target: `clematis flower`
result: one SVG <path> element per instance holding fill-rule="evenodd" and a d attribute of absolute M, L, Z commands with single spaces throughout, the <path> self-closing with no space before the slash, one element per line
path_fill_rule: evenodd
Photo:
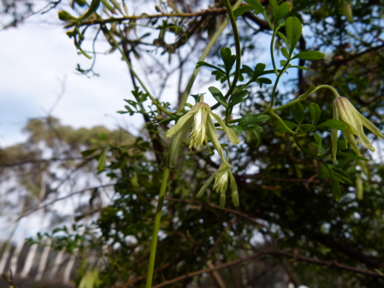
<path fill-rule="evenodd" d="M 190 149 L 194 147 L 197 151 L 204 143 L 208 143 L 208 139 L 211 141 L 214 147 L 218 152 L 223 161 L 229 165 L 225 160 L 223 156 L 223 152 L 217 136 L 215 127 L 211 115 L 217 121 L 232 143 L 236 144 L 240 143 L 240 141 L 231 128 L 227 127 L 223 121 L 219 116 L 212 112 L 209 105 L 203 102 L 199 102 L 192 107 L 192 109 L 179 119 L 177 123 L 171 129 L 167 131 L 166 136 L 168 138 L 172 137 L 172 140 L 170 152 L 170 167 L 175 166 L 182 141 L 189 130 L 192 129 L 189 137 Z"/>
<path fill-rule="evenodd" d="M 364 145 L 368 149 L 375 152 L 375 149 L 370 141 L 366 136 L 363 130 L 363 125 L 367 128 L 377 136 L 384 139 L 384 135 L 380 132 L 378 128 L 366 118 L 356 110 L 347 98 L 343 97 L 337 97 L 333 103 L 333 118 L 337 120 L 341 119 L 348 127 L 344 130 L 342 132 L 346 142 L 349 142 L 352 148 L 356 154 L 360 155 L 354 135 L 356 135 L 360 143 Z M 333 159 L 336 160 L 337 144 L 337 133 L 338 133 L 336 129 L 332 129 L 331 135 Z"/>
<path fill-rule="evenodd" d="M 204 193 L 213 180 L 215 180 L 213 188 L 216 192 L 220 193 L 220 205 L 223 209 L 225 205 L 226 194 L 225 196 L 228 185 L 228 177 L 230 182 L 232 193 L 232 199 L 235 206 L 239 206 L 239 201 L 237 184 L 231 171 L 231 166 L 226 163 L 222 163 L 219 168 L 206 182 L 200 190 L 197 195 L 197 197 L 201 197 Z"/>

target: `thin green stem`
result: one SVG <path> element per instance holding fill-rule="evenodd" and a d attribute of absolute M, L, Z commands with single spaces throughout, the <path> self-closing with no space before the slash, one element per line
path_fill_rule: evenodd
<path fill-rule="evenodd" d="M 213 36 L 207 45 L 198 61 L 204 61 L 210 51 L 223 31 L 226 27 L 228 23 L 228 17 L 226 17 L 223 22 Z M 184 106 L 190 93 L 191 89 L 198 74 L 200 70 L 200 67 L 196 67 L 193 72 L 191 77 L 188 82 L 180 103 L 179 107 L 177 111 L 180 112 L 184 109 Z M 235 8 L 239 7 L 242 2 L 242 0 L 238 0 L 234 6 L 234 8 Z"/>
<path fill-rule="evenodd" d="M 276 36 L 277 30 L 274 29 L 273 32 L 271 42 L 270 49 L 271 57 L 273 68 L 274 71 L 276 75 L 280 75 L 279 74 L 277 71 L 274 55 L 274 50 L 273 52 L 274 45 L 274 41 Z"/>
<path fill-rule="evenodd" d="M 227 99 L 231 94 L 236 86 L 236 84 L 240 74 L 241 62 L 241 48 L 240 37 L 239 35 L 235 17 L 234 16 L 231 5 L 229 1 L 230 0 L 224 0 L 224 3 L 227 9 L 228 13 L 231 23 L 235 42 L 236 56 L 236 68 L 233 81 L 232 82 L 232 86 L 231 84 L 230 88 L 224 97 Z"/>
<path fill-rule="evenodd" d="M 305 93 L 299 96 L 294 100 L 293 100 L 290 102 L 277 108 L 273 109 L 273 113 L 274 112 L 285 109 L 286 108 L 296 103 L 303 101 L 308 97 L 317 91 L 324 88 L 327 89 L 331 90 L 335 97 L 335 98 L 340 97 L 340 96 L 334 87 L 333 87 L 329 85 L 319 85 L 310 93 L 309 94 Z"/>
<path fill-rule="evenodd" d="M 279 116 L 272 111 L 268 111 L 267 113 L 278 120 L 284 127 L 289 132 L 294 135 L 297 134 L 292 130 L 291 130 Z"/>
<path fill-rule="evenodd" d="M 169 175 L 170 169 L 167 164 L 163 173 L 163 177 L 159 194 L 159 199 L 157 204 L 155 217 L 154 222 L 154 227 L 151 245 L 149 262 L 145 288 L 151 288 L 152 284 L 153 274 L 155 263 L 156 252 L 158 239 L 158 235 L 160 226 L 161 219 L 161 215 L 163 203 L 166 192 L 167 183 Z"/>
<path fill-rule="evenodd" d="M 145 85 L 134 70 L 130 62 L 124 52 L 120 47 L 110 31 L 104 26 L 102 26 L 102 28 L 103 32 L 107 34 L 110 38 L 114 44 L 117 49 L 118 49 L 127 65 L 133 76 L 137 79 L 141 86 L 147 94 L 150 99 L 151 99 L 153 103 L 159 110 L 168 115 L 169 115 L 173 114 L 160 105 L 159 101 L 153 97 Z"/>

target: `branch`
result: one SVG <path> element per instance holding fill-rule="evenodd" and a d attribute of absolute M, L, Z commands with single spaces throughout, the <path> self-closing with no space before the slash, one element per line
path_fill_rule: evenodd
<path fill-rule="evenodd" d="M 103 19 L 99 19 L 87 20 L 82 22 L 80 26 L 87 26 L 99 24 L 103 24 L 116 22 L 120 22 L 134 20 L 134 21 L 138 20 L 149 19 L 147 20 L 166 18 L 172 17 L 173 18 L 177 17 L 184 18 L 206 17 L 209 16 L 217 16 L 222 15 L 227 13 L 227 9 L 224 6 L 223 8 L 207 9 L 199 12 L 189 13 L 173 13 L 151 14 L 146 14 L 144 13 L 140 15 L 136 16 L 135 15 L 131 16 L 127 16 L 115 18 Z M 65 26 L 67 29 L 76 25 L 76 23 L 71 23 Z M 247 4 L 243 4 L 241 5 L 248 6 Z"/>
<path fill-rule="evenodd" d="M 209 273 L 225 268 L 232 266 L 254 259 L 258 258 L 263 255 L 282 256 L 280 257 L 291 258 L 291 261 L 300 261 L 329 268 L 335 268 L 355 273 L 373 277 L 378 278 L 384 279 L 384 275 L 369 270 L 356 268 L 335 262 L 336 261 L 326 261 L 305 257 L 299 256 L 281 251 L 261 251 L 251 255 L 247 257 L 238 259 L 234 261 L 230 262 L 214 267 L 207 269 L 200 270 L 169 280 L 157 285 L 156 285 L 151 288 L 157 288 L 164 287 L 171 284 L 205 273 Z"/>
<path fill-rule="evenodd" d="M 73 196 L 73 195 L 80 194 L 87 191 L 95 189 L 103 188 L 116 185 L 114 184 L 116 183 L 109 183 L 111 184 L 99 185 L 101 186 L 90 187 L 77 191 L 71 193 L 65 196 L 58 198 L 55 199 L 41 206 L 36 207 L 28 211 L 18 218 L 17 221 L 18 221 L 22 218 L 31 214 L 41 209 L 43 209 L 55 203 L 56 202 L 66 199 Z"/>

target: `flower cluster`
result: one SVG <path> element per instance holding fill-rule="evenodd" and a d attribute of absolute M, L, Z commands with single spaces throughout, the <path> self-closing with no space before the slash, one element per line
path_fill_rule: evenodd
<path fill-rule="evenodd" d="M 384 135 L 380 132 L 378 128 L 366 118 L 356 110 L 347 98 L 339 96 L 334 100 L 333 105 L 333 118 L 337 120 L 341 119 L 347 125 L 346 129 L 342 131 L 345 141 L 349 143 L 356 154 L 360 155 L 357 145 L 357 143 L 353 135 L 356 135 L 360 143 L 364 145 L 368 149 L 375 152 L 375 149 L 370 141 L 365 134 L 363 130 L 363 125 L 367 128 L 377 136 L 384 139 Z M 331 135 L 332 145 L 332 152 L 334 161 L 336 160 L 337 146 L 337 136 L 338 130 L 332 129 Z"/>
<path fill-rule="evenodd" d="M 214 188 L 221 196 L 220 200 L 221 206 L 224 206 L 225 200 L 225 194 L 228 184 L 228 179 L 229 177 L 232 190 L 232 200 L 237 207 L 239 203 L 236 182 L 231 171 L 231 166 L 224 157 L 222 148 L 218 138 L 212 117 L 216 120 L 229 139 L 234 144 L 239 144 L 240 141 L 231 128 L 229 128 L 217 114 L 213 113 L 209 105 L 203 102 L 199 102 L 192 107 L 192 109 L 179 119 L 175 126 L 168 130 L 166 134 L 168 138 L 172 137 L 169 163 L 170 167 L 174 167 L 177 161 L 181 144 L 187 133 L 191 130 L 189 138 L 189 148 L 194 147 L 197 151 L 204 143 L 207 144 L 209 139 L 216 150 L 217 150 L 223 162 L 216 173 L 213 174 L 207 181 L 198 194 L 198 197 L 202 196 L 205 191 L 212 181 L 215 179 Z"/>
<path fill-rule="evenodd" d="M 200 190 L 197 195 L 198 198 L 202 196 L 205 192 L 209 185 L 215 180 L 213 188 L 216 192 L 220 193 L 220 206 L 222 209 L 225 205 L 225 201 L 226 197 L 225 193 L 227 189 L 228 185 L 228 177 L 229 179 L 232 192 L 232 200 L 235 206 L 239 206 L 239 201 L 237 184 L 231 171 L 231 166 L 225 163 L 222 163 L 217 171 L 208 179 L 204 185 Z"/>
<path fill-rule="evenodd" d="M 219 116 L 212 112 L 209 105 L 203 102 L 199 102 L 192 107 L 192 109 L 179 119 L 175 126 L 170 129 L 166 134 L 168 138 L 172 137 L 172 140 L 170 152 L 170 167 L 174 167 L 178 158 L 178 156 L 181 144 L 185 136 L 190 129 L 192 129 L 189 139 L 190 143 L 189 148 L 194 147 L 197 151 L 209 139 L 212 143 L 214 147 L 218 152 L 222 160 L 228 164 L 223 157 L 223 151 L 218 139 L 212 118 L 211 117 L 215 118 L 223 130 L 227 135 L 230 141 L 234 144 L 239 144 L 240 141 L 231 128 L 227 127 L 223 121 Z"/>

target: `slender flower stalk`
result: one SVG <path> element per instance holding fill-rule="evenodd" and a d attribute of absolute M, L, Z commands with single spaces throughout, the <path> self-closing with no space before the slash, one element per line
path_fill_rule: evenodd
<path fill-rule="evenodd" d="M 384 140 L 384 136 L 374 124 L 357 111 L 347 98 L 339 96 L 334 100 L 333 105 L 333 117 L 334 119 L 343 121 L 348 127 L 344 130 L 342 132 L 345 139 L 351 146 L 357 155 L 361 155 L 360 154 L 354 135 L 356 135 L 360 143 L 364 145 L 368 149 L 375 152 L 375 149 L 370 141 L 365 134 L 363 130 L 363 126 L 369 129 L 374 134 Z M 332 147 L 332 152 L 334 161 L 336 160 L 337 146 L 337 136 L 338 130 L 332 129 L 331 133 Z"/>
<path fill-rule="evenodd" d="M 209 105 L 203 102 L 199 102 L 192 107 L 192 109 L 179 119 L 175 126 L 170 129 L 166 134 L 168 138 L 172 137 L 172 141 L 170 151 L 170 167 L 174 167 L 178 158 L 180 147 L 183 140 L 188 132 L 192 129 L 189 138 L 189 148 L 194 147 L 197 151 L 204 143 L 207 144 L 209 139 L 211 141 L 214 147 L 218 152 L 223 162 L 229 165 L 223 157 L 223 151 L 218 139 L 212 117 L 215 118 L 232 143 L 239 145 L 240 141 L 231 128 L 229 128 L 217 114 L 213 113 Z"/>

